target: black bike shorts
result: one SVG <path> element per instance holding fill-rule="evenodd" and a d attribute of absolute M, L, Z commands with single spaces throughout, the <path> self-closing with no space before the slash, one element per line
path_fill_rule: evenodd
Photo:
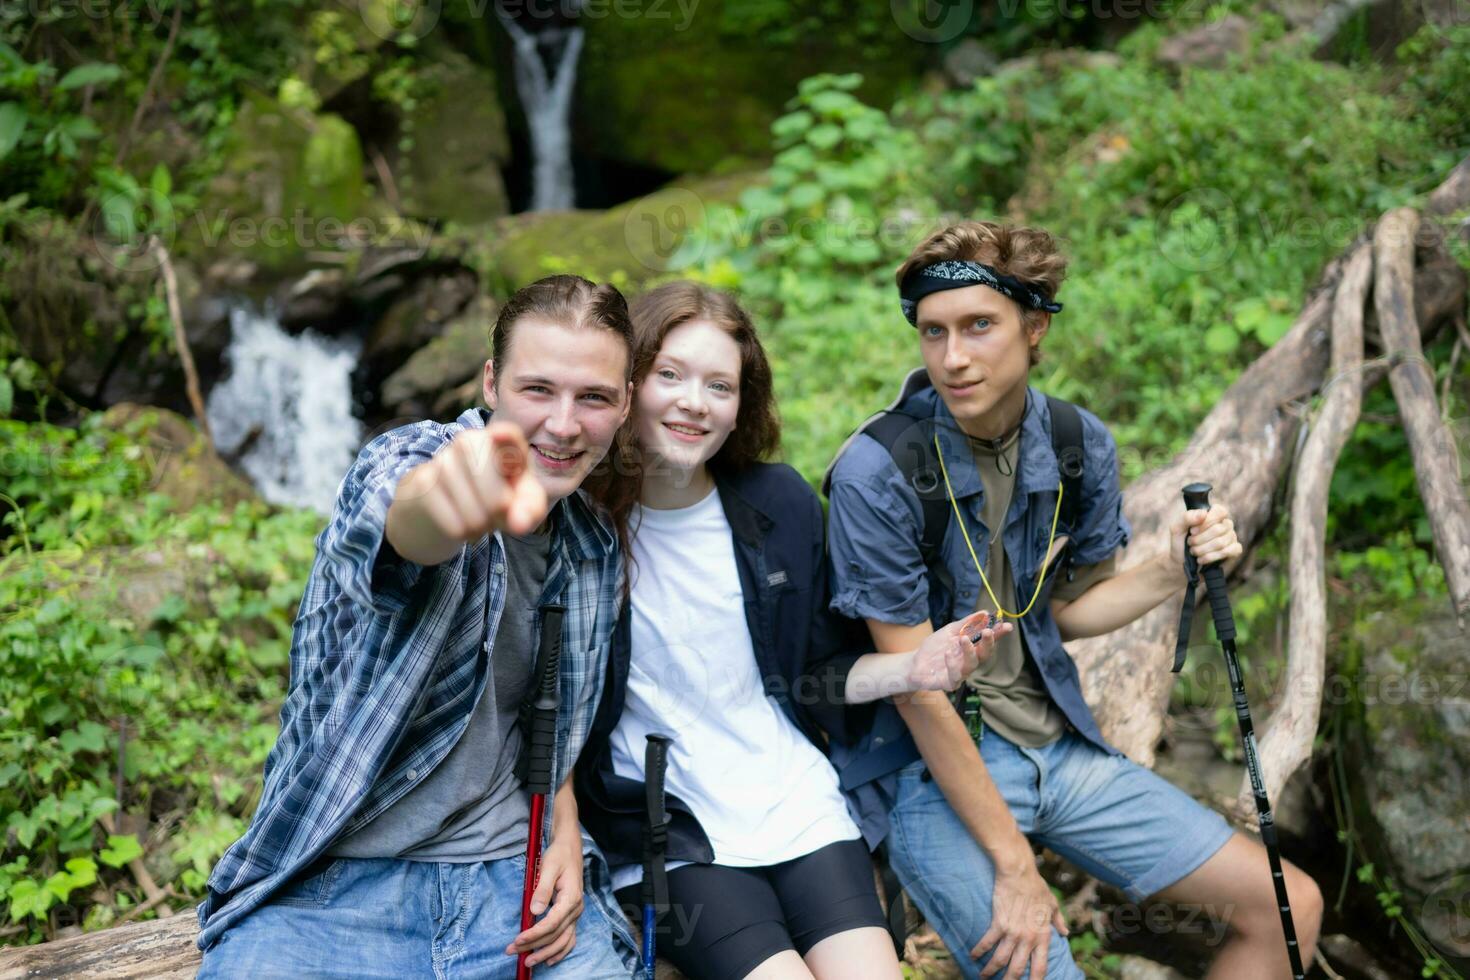
<path fill-rule="evenodd" d="M 668 872 L 670 908 L 660 920 L 656 951 L 692 980 L 739 980 L 776 953 L 791 949 L 803 956 L 822 939 L 848 930 L 870 926 L 886 930 L 886 921 L 879 902 L 869 850 L 861 839 L 834 843 L 804 856 L 771 866 L 753 867 L 690 864 Z M 624 908 L 639 907 L 642 886 L 633 885 L 616 893 Z"/>

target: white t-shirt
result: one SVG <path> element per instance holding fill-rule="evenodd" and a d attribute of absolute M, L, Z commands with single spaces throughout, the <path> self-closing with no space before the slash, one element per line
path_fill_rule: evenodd
<path fill-rule="evenodd" d="M 671 734 L 665 789 L 688 805 L 711 841 L 716 864 L 744 867 L 765 866 L 791 860 L 839 841 L 857 839 L 861 834 L 850 815 L 831 764 L 765 692 L 748 629 L 731 532 L 717 490 L 693 506 L 674 510 L 634 509 L 631 657 L 624 709 L 610 740 L 614 773 L 642 782 L 647 733 Z M 642 881 L 641 866 L 614 868 L 615 889 Z"/>

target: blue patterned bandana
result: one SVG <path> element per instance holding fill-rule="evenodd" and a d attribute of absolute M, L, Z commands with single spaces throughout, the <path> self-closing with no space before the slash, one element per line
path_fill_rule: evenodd
<path fill-rule="evenodd" d="M 976 285 L 986 285 L 1012 299 L 1024 308 L 1056 313 L 1061 312 L 1062 304 L 1048 298 L 1037 289 L 1013 277 L 997 273 L 993 267 L 973 261 L 947 260 L 928 265 L 910 273 L 900 287 L 900 301 L 903 314 L 911 325 L 917 326 L 917 307 L 920 300 L 926 296 L 939 291 Z"/>

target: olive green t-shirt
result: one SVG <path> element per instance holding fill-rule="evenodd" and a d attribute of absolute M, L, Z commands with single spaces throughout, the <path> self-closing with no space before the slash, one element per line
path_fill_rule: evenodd
<path fill-rule="evenodd" d="M 979 693 L 982 722 L 1013 743 L 1035 748 L 1052 742 L 1063 733 L 1067 721 L 1047 693 L 1037 667 L 1025 649 L 1018 624 L 1011 620 L 1014 630 L 996 641 L 991 657 L 972 673 L 967 682 Z M 1020 457 L 1020 428 L 998 446 L 971 439 L 971 448 L 984 489 L 982 520 L 992 533 L 987 555 L 982 556 L 984 573 L 1003 609 L 1016 613 L 1032 598 L 1018 599 L 1001 532 L 1015 487 L 1015 469 Z M 1076 567 L 1071 581 L 1059 576 L 1037 601 L 1056 599 L 1071 601 L 1115 572 L 1113 557 L 1095 565 Z M 982 583 L 976 609 L 988 609 L 996 621 L 994 602 Z"/>

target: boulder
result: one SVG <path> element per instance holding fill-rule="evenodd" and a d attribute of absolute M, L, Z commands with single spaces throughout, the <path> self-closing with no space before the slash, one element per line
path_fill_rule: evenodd
<path fill-rule="evenodd" d="M 477 287 L 475 274 L 463 266 L 451 265 L 421 278 L 391 303 L 367 334 L 358 367 L 363 385 L 373 389 L 407 362 L 409 358 L 442 335 L 446 326 L 475 296 Z"/>
<path fill-rule="evenodd" d="M 447 46 L 434 47 L 417 76 L 420 92 L 411 113 L 411 129 L 406 131 L 400 118 L 400 135 L 411 136 L 411 145 L 406 151 L 397 147 L 388 155 L 403 211 L 418 218 L 467 224 L 486 221 L 506 214 L 510 208 L 501 169 L 510 161 L 511 151 L 504 111 L 500 105 L 495 74 L 486 66 L 477 64 Z"/>
<path fill-rule="evenodd" d="M 381 389 L 380 403 L 388 413 L 396 417 L 441 417 L 447 409 L 464 407 L 472 403 L 478 392 L 482 366 L 490 353 L 490 337 L 499 305 L 486 296 L 477 296 L 468 306 L 444 326 L 438 336 L 412 354 L 404 364 L 387 378 Z"/>
<path fill-rule="evenodd" d="M 758 171 L 721 176 L 681 180 L 640 198 L 606 210 L 529 212 L 502 219 L 487 229 L 469 229 L 446 240 L 445 248 L 464 256 L 463 261 L 487 275 L 508 294 L 537 279 L 558 272 L 575 272 L 597 281 L 609 281 L 631 288 L 668 270 L 670 261 L 689 240 L 687 233 L 704 224 L 717 206 L 734 204 L 742 192 L 763 178 Z"/>
<path fill-rule="evenodd" d="M 174 513 L 187 513 L 201 503 L 214 502 L 229 508 L 239 502 L 257 499 L 257 494 L 248 482 L 233 470 L 217 455 L 192 422 L 180 414 L 165 409 L 132 403 L 121 403 L 111 407 L 102 415 L 102 424 L 112 430 L 129 432 L 142 453 L 150 475 L 149 490 L 170 497 Z"/>
<path fill-rule="evenodd" d="M 1366 653 L 1348 691 L 1338 693 L 1349 697 L 1344 766 L 1353 776 L 1353 803 L 1371 860 L 1403 892 L 1402 907 L 1444 955 L 1463 964 L 1470 961 L 1470 791 L 1470 690 L 1464 666 L 1470 659 L 1470 636 L 1458 629 L 1447 600 L 1422 600 L 1391 615 L 1374 614 L 1359 626 L 1358 646 Z"/>
<path fill-rule="evenodd" d="M 322 334 L 336 334 L 351 321 L 351 304 L 349 300 L 347 273 L 339 267 L 312 269 L 299 278 L 285 284 L 278 293 L 279 318 L 282 328 L 293 334 L 309 329 Z"/>
<path fill-rule="evenodd" d="M 1223 68 L 1230 58 L 1244 53 L 1250 43 L 1251 23 L 1239 15 L 1230 15 L 1220 20 L 1174 35 L 1163 42 L 1158 49 L 1157 58 L 1162 64 L 1175 68 Z"/>
<path fill-rule="evenodd" d="M 329 252 L 389 233 L 395 228 L 383 203 L 371 194 L 365 178 L 364 155 L 355 129 L 339 116 L 286 105 L 257 93 L 247 96 L 234 121 L 224 149 L 222 171 L 211 181 L 197 214 L 181 227 L 180 245 L 188 250 L 200 249 L 216 260 L 224 253 L 238 254 L 272 270 L 299 265 L 310 252 Z"/>
<path fill-rule="evenodd" d="M 183 380 L 170 335 L 166 342 L 137 319 L 145 301 L 160 292 L 158 269 L 151 255 L 130 249 L 115 249 L 100 240 L 83 238 L 61 221 L 46 221 L 16 227 L 10 240 L 0 250 L 0 290 L 15 299 L 7 308 L 8 327 L 21 353 L 41 367 L 55 387 L 82 406 L 99 408 L 122 401 L 145 401 L 187 411 Z M 207 300 L 198 275 L 188 260 L 174 260 L 186 332 L 202 379 L 216 377 L 229 330 L 221 309 Z"/>

